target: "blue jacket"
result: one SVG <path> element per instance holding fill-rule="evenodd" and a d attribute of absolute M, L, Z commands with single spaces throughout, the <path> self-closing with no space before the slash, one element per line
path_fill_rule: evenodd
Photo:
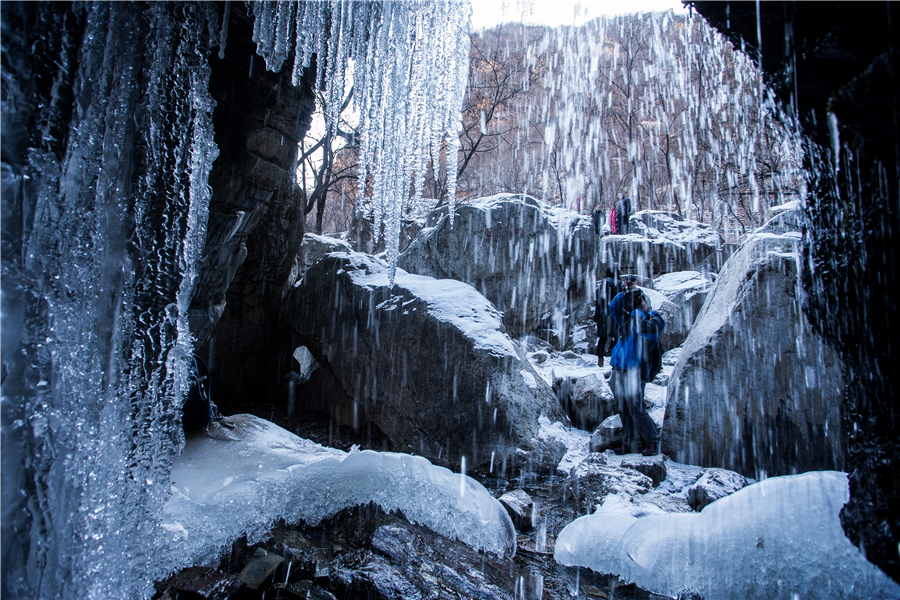
<path fill-rule="evenodd" d="M 609 305 L 609 311 L 620 327 L 621 334 L 611 353 L 610 365 L 614 368 L 624 370 L 640 368 L 643 377 L 650 368 L 650 351 L 667 324 L 657 310 L 646 313 L 640 309 L 635 309 L 629 316 L 624 309 L 624 293 L 619 293 Z"/>

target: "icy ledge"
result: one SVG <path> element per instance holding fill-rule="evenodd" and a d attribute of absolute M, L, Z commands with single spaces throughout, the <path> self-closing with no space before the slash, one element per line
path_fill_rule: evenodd
<path fill-rule="evenodd" d="M 598 512 L 575 520 L 558 535 L 554 558 L 564 565 L 586 567 L 598 572 L 617 574 L 654 593 L 675 596 L 695 594 L 705 598 L 759 598 L 850 599 L 899 598 L 900 587 L 864 557 L 843 535 L 838 513 L 849 498 L 847 474 L 827 471 L 767 479 L 714 502 L 698 514 L 669 514 L 636 518 L 622 514 Z"/>
<path fill-rule="evenodd" d="M 401 510 L 407 519 L 480 550 L 506 557 L 515 554 L 516 540 L 512 521 L 502 506 L 478 481 L 434 465 L 422 457 L 386 452 L 363 451 L 347 453 L 322 446 L 296 436 L 274 424 L 249 414 L 229 417 L 235 429 L 212 425 L 210 434 L 189 439 L 183 453 L 176 459 L 171 471 L 172 496 L 164 508 L 163 522 L 169 552 L 160 569 L 166 572 L 188 565 L 216 563 L 222 548 L 245 533 L 251 543 L 261 538 L 276 519 L 314 524 L 344 509 L 373 502 L 387 511 Z"/>

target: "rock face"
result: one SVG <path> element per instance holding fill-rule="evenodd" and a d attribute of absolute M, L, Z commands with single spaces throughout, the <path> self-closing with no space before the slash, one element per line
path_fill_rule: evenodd
<path fill-rule="evenodd" d="M 677 306 L 680 306 L 689 327 L 699 313 L 707 296 L 713 285 L 713 281 L 709 280 L 698 271 L 681 271 L 662 275 L 653 281 L 653 289 L 661 293 L 671 302 Z"/>
<path fill-rule="evenodd" d="M 498 312 L 470 286 L 460 282 L 409 275 L 399 269 L 393 289 L 388 284 L 386 263 L 363 254 L 331 254 L 311 267 L 301 283 L 293 289 L 282 312 L 282 320 L 322 365 L 313 375 L 330 374 L 334 380 L 329 402 L 343 404 L 341 414 L 369 420 L 386 435 L 397 450 L 423 455 L 436 462 L 457 467 L 464 455 L 467 465 L 505 465 L 519 453 L 564 453 L 564 448 L 551 447 L 537 439 L 541 414 L 553 420 L 566 420 L 557 400 L 504 330 Z"/>
<path fill-rule="evenodd" d="M 442 217 L 434 228 L 422 232 L 400 257 L 399 266 L 409 272 L 441 279 L 450 278 L 471 284 L 502 312 L 504 324 L 513 338 L 535 333 L 546 339 L 550 330 L 556 330 L 555 337 L 565 340 L 564 328 L 567 303 L 583 305 L 593 294 L 598 238 L 592 229 L 590 219 L 563 209 L 550 209 L 533 198 L 524 196 L 499 195 L 474 201 L 457 207 L 452 227 L 448 216 Z"/>
<path fill-rule="evenodd" d="M 726 468 L 751 476 L 788 474 L 807 470 L 840 469 L 844 462 L 840 430 L 840 401 L 843 390 L 840 360 L 813 332 L 801 312 L 797 269 L 799 233 L 776 235 L 760 232 L 748 239 L 726 264 L 685 343 L 668 385 L 668 400 L 662 435 L 663 451 L 676 460 L 704 466 Z"/>
<path fill-rule="evenodd" d="M 762 52 L 763 75 L 783 106 L 799 107 L 796 117 L 811 142 L 803 164 L 812 176 L 803 212 L 808 234 L 803 250 L 804 262 L 817 268 L 804 270 L 804 285 L 810 305 L 807 310 L 815 330 L 840 352 L 848 371 L 842 430 L 846 438 L 846 470 L 850 472 L 850 500 L 842 509 L 841 520 L 848 537 L 858 546 L 865 545 L 866 557 L 900 582 L 900 511 L 900 491 L 895 475 L 900 465 L 900 440 L 896 436 L 900 372 L 895 365 L 897 335 L 871 335 L 894 331 L 900 318 L 900 306 L 895 295 L 883 293 L 900 287 L 900 264 L 897 237 L 900 232 L 900 213 L 896 209 L 896 191 L 900 185 L 900 172 L 882 166 L 898 164 L 896 113 L 897 81 L 893 67 L 900 57 L 896 40 L 900 35 L 898 20 L 887 16 L 892 4 L 851 2 L 742 5 L 738 3 L 694 2 L 695 8 L 738 47 L 744 47 L 754 57 L 757 43 L 773 51 Z M 846 145 L 839 157 L 852 157 L 853 168 L 821 168 L 832 160 L 831 151 L 838 139 Z M 785 31 L 792 32 L 786 44 Z"/>
<path fill-rule="evenodd" d="M 299 251 L 296 256 L 292 270 L 287 282 L 287 287 L 290 288 L 303 277 L 310 267 L 327 254 L 335 252 L 352 252 L 351 246 L 343 240 L 311 233 L 305 233 Z"/>
<path fill-rule="evenodd" d="M 230 9 L 228 41 L 223 59 L 211 55 L 210 92 L 217 104 L 213 116 L 216 143 L 221 150 L 208 180 L 213 192 L 209 207 L 208 235 L 189 312 L 191 329 L 201 355 L 209 361 L 214 399 L 221 406 L 280 394 L 289 365 L 288 339 L 277 328 L 278 307 L 303 235 L 303 221 L 294 171 L 299 141 L 308 129 L 314 105 L 313 84 L 315 69 L 306 69 L 300 87 L 292 86 L 290 68 L 277 73 L 268 71 L 252 40 L 253 23 L 244 6 L 234 2 Z"/>

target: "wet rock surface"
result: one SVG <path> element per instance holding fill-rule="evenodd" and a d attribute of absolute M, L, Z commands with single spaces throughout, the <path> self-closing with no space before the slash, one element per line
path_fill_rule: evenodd
<path fill-rule="evenodd" d="M 311 267 L 301 283 L 291 291 L 281 317 L 299 341 L 306 344 L 321 366 L 310 379 L 310 387 L 331 375 L 330 390 L 302 386 L 297 393 L 323 405 L 313 407 L 328 415 L 340 412 L 342 424 L 357 426 L 365 420 L 376 426 L 398 451 L 424 456 L 437 464 L 458 468 L 464 456 L 470 468 L 495 462 L 536 461 L 551 471 L 566 449 L 538 440 L 538 418 L 543 415 L 557 421 L 566 420 L 555 396 L 508 335 L 496 310 L 472 287 L 462 282 L 410 275 L 398 270 L 395 286 L 388 285 L 387 264 L 369 255 L 346 253 L 328 255 Z"/>
<path fill-rule="evenodd" d="M 677 460 L 701 466 L 727 468 L 752 477 L 787 474 L 793 471 L 841 469 L 844 458 L 839 427 L 843 383 L 841 362 L 836 353 L 813 332 L 802 310 L 803 295 L 798 278 L 799 231 L 778 235 L 763 232 L 750 237 L 724 266 L 685 342 L 668 384 L 663 443 L 663 451 Z"/>

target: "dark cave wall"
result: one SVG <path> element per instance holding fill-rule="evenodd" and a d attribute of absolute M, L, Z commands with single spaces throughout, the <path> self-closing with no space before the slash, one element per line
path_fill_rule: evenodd
<path fill-rule="evenodd" d="M 226 414 L 246 403 L 277 403 L 285 400 L 287 375 L 290 369 L 291 339 L 276 324 L 284 286 L 303 237 L 303 219 L 295 176 L 298 143 L 309 128 L 314 107 L 313 86 L 316 68 L 307 69 L 300 87 L 291 85 L 290 62 L 278 74 L 267 71 L 252 39 L 253 21 L 243 3 L 232 3 L 224 60 L 215 52 L 208 58 L 212 71 L 209 91 L 218 104 L 213 115 L 216 141 L 220 152 L 209 179 L 212 192 L 207 242 L 191 307 L 191 328 L 198 341 L 198 353 L 209 362 L 213 399 Z"/>
<path fill-rule="evenodd" d="M 900 463 L 897 369 L 892 358 L 898 342 L 898 303 L 891 294 L 900 287 L 900 267 L 897 236 L 900 231 L 900 91 L 896 76 L 899 13 L 890 2 L 764 2 L 759 4 L 748 2 L 690 2 L 694 9 L 755 60 L 760 58 L 765 77 L 787 113 L 795 115 L 808 142 L 804 163 L 810 174 L 806 213 L 803 284 L 808 300 L 806 311 L 814 328 L 841 354 L 846 366 L 842 423 L 851 497 L 840 514 L 846 535 L 892 578 L 900 582 L 900 490 L 896 476 Z M 838 156 L 833 156 L 829 112 L 835 116 L 830 122 L 842 145 Z"/>

